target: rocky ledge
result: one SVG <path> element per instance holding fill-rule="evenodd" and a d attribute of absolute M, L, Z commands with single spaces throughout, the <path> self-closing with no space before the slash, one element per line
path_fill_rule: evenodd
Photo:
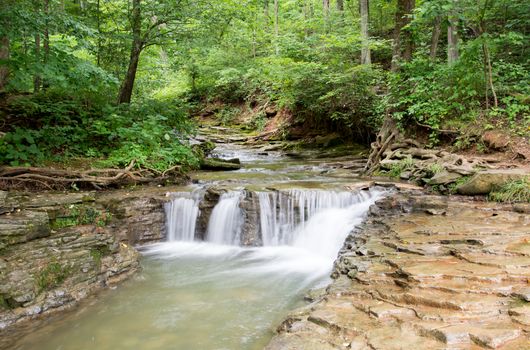
<path fill-rule="evenodd" d="M 373 206 L 365 223 L 349 236 L 337 260 L 332 276 L 334 280 L 325 290 L 310 293 L 311 304 L 291 313 L 277 329 L 277 333 L 266 349 L 274 350 L 379 349 L 389 350 L 396 349 L 530 349 L 530 215 L 513 211 L 511 206 L 469 201 L 459 197 L 426 196 L 417 192 L 410 194 L 397 194 L 380 201 Z"/>
<path fill-rule="evenodd" d="M 148 190 L 128 191 L 61 193 L 28 194 L 0 192 L 0 330 L 6 330 L 17 323 L 69 307 L 99 289 L 120 282 L 135 272 L 139 267 L 139 255 L 133 246 L 161 240 L 165 237 L 165 218 L 163 206 L 167 189 L 149 188 Z"/>

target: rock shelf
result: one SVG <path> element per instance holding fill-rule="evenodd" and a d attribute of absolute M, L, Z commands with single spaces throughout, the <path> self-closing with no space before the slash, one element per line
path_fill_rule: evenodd
<path fill-rule="evenodd" d="M 333 272 L 334 281 L 307 306 L 291 313 L 279 327 L 267 350 L 315 349 L 430 349 L 530 349 L 530 216 L 512 211 L 508 206 L 470 201 L 460 197 L 426 196 L 414 191 L 408 194 L 400 193 L 380 201 L 372 207 L 367 221 L 350 235 L 340 253 Z"/>

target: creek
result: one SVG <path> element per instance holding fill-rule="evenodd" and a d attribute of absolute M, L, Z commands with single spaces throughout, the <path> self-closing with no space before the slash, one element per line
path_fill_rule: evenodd
<path fill-rule="evenodd" d="M 168 194 L 169 200 L 165 207 L 166 215 L 167 241 L 142 247 L 142 272 L 113 290 L 108 290 L 82 303 L 75 311 L 52 318 L 18 342 L 15 349 L 208 349 L 262 349 L 272 337 L 273 330 L 289 311 L 303 304 L 303 296 L 309 289 L 324 286 L 329 282 L 329 273 L 346 237 L 362 220 L 371 204 L 384 195 L 382 190 L 347 191 L 344 185 L 357 181 L 354 177 L 335 176 L 338 162 L 359 162 L 359 158 L 292 160 L 272 151 L 266 155 L 234 145 L 226 145 L 216 150 L 221 157 L 240 157 L 244 168 L 235 172 L 199 172 L 193 175 L 196 184 Z M 241 204 L 252 197 L 256 212 L 255 222 L 260 238 L 251 246 L 244 246 L 246 214 Z M 197 222 L 202 217 L 201 204 L 206 190 L 213 185 L 223 189 L 209 216 L 206 231 L 201 233 Z"/>

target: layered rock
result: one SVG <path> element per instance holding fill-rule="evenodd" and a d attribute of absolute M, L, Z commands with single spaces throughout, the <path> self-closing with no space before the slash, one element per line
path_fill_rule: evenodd
<path fill-rule="evenodd" d="M 416 195 L 407 196 L 397 195 L 381 201 L 371 208 L 371 212 L 366 222 L 348 238 L 340 254 L 333 272 L 333 281 L 324 294 L 313 296 L 313 303 L 292 313 L 278 328 L 278 332 L 266 349 L 270 350 L 291 349 L 527 349 L 530 343 L 530 305 L 529 301 L 530 251 L 530 216 L 510 211 L 511 207 L 449 199 L 441 197 Z"/>
<path fill-rule="evenodd" d="M 133 246 L 162 240 L 165 236 L 164 193 L 160 190 L 152 189 L 148 192 L 136 191 L 116 191 L 97 194 L 93 192 L 32 194 L 12 193 L 1 197 L 0 208 L 4 208 L 0 218 L 0 330 L 20 321 L 66 308 L 100 288 L 118 283 L 132 274 L 139 268 L 139 255 Z"/>

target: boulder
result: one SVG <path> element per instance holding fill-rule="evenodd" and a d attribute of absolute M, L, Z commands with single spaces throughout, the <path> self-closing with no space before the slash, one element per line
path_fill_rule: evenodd
<path fill-rule="evenodd" d="M 526 168 L 519 168 L 517 169 L 498 169 L 481 171 L 477 173 L 467 182 L 459 186 L 457 190 L 459 194 L 468 195 L 485 195 L 489 193 L 494 189 L 499 187 L 511 181 L 520 180 L 527 176 L 530 176 L 530 170 Z"/>
<path fill-rule="evenodd" d="M 490 149 L 497 150 L 502 150 L 506 149 L 509 145 L 510 142 L 508 137 L 502 133 L 495 131 L 486 131 L 482 136 L 482 140 Z"/>
<path fill-rule="evenodd" d="M 430 179 L 429 184 L 432 185 L 436 185 L 452 183 L 456 181 L 458 179 L 462 177 L 462 175 L 444 170 L 436 174 Z"/>
<path fill-rule="evenodd" d="M 326 148 L 328 147 L 332 147 L 337 146 L 344 143 L 344 142 L 343 138 L 339 135 L 335 133 L 327 135 L 320 136 L 322 135 L 320 135 L 315 137 L 315 144 Z"/>
<path fill-rule="evenodd" d="M 201 170 L 222 171 L 237 170 L 241 168 L 242 167 L 240 164 L 236 164 L 232 162 L 217 158 L 206 158 L 201 161 L 200 168 Z"/>

